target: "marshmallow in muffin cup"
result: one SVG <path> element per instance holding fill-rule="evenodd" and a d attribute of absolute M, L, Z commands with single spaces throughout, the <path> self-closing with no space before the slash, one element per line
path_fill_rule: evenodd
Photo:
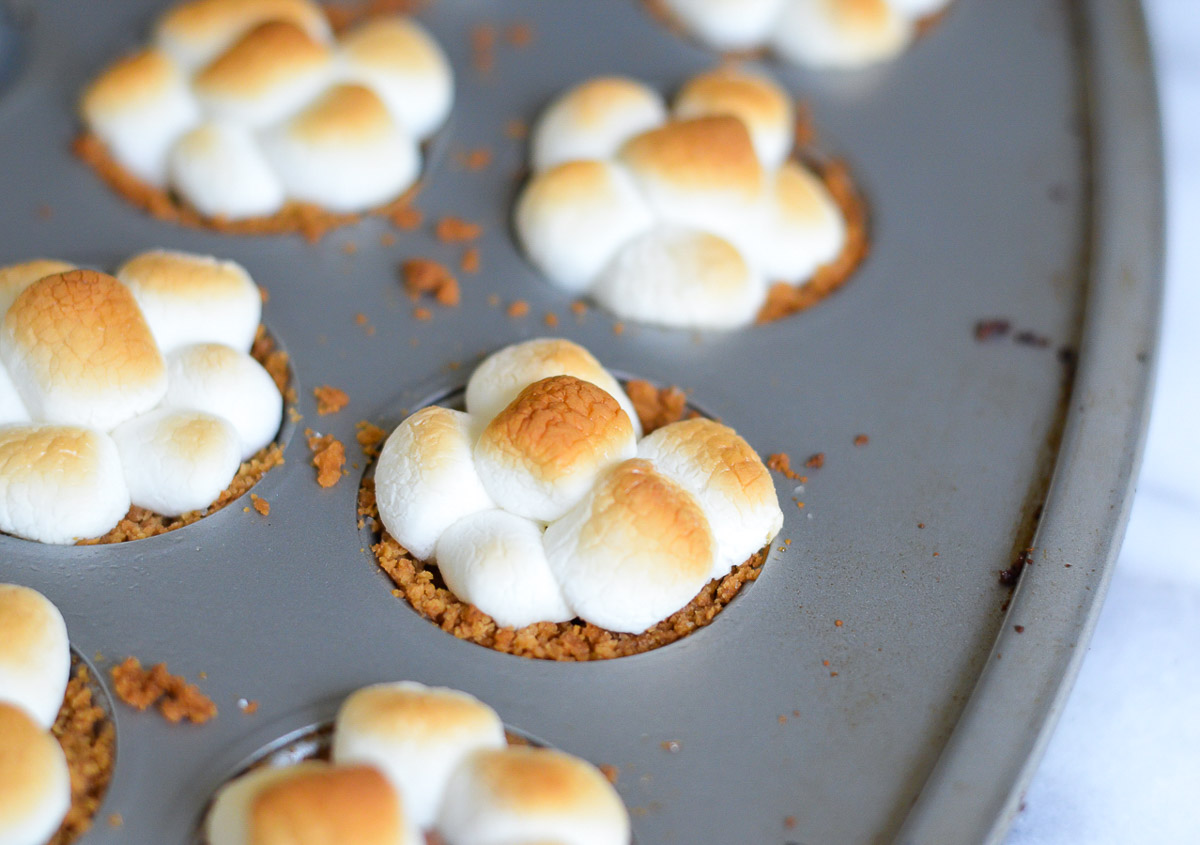
<path fill-rule="evenodd" d="M 48 425 L 11 425 L 0 427 L 0 531 L 43 543 L 66 544 L 107 533 L 126 513 L 131 505 L 117 447 L 108 435 L 88 428 Z"/>
<path fill-rule="evenodd" d="M 283 207 L 286 197 L 282 184 L 271 168 L 252 131 L 235 123 L 210 121 L 199 125 L 180 138 L 169 152 L 168 167 L 170 184 L 200 213 L 208 216 L 240 219 L 273 214 Z"/>
<path fill-rule="evenodd" d="M 568 161 L 609 158 L 629 139 L 664 122 L 667 116 L 666 107 L 659 93 L 637 81 L 622 77 L 602 77 L 585 81 L 563 94 L 544 111 L 533 128 L 531 146 L 531 161 L 534 171 L 541 171 Z"/>
<path fill-rule="evenodd" d="M 782 528 L 783 516 L 769 472 L 751 446 L 732 429 L 713 420 L 699 418 L 666 425 L 639 442 L 638 456 L 651 462 L 657 471 L 677 483 L 694 496 L 706 516 L 717 546 L 711 578 L 721 577 L 772 540 Z"/>
<path fill-rule="evenodd" d="M 356 84 L 342 84 L 331 88 L 286 122 L 271 128 L 263 136 L 263 145 L 268 159 L 293 198 L 314 203 L 335 212 L 358 212 L 382 203 L 402 193 L 415 182 L 419 174 L 421 155 L 415 138 L 395 120 L 379 96 L 369 88 Z"/>
<path fill-rule="evenodd" d="M 797 63 L 824 68 L 852 68 L 885 61 L 898 55 L 908 46 L 914 35 L 913 22 L 886 0 L 786 0 L 782 13 L 773 29 L 772 47 L 784 58 Z"/>
<path fill-rule="evenodd" d="M 475 464 L 481 481 L 491 498 L 512 513 L 546 523 L 558 519 L 582 498 L 602 471 L 636 454 L 636 439 L 630 418 L 610 394 L 590 382 L 569 375 L 552 376 L 529 385 L 487 425 L 474 447 Z"/>
<path fill-rule="evenodd" d="M 522 245 L 532 261 L 559 286 L 573 292 L 585 291 L 620 247 L 653 225 L 654 217 L 630 176 L 616 163 L 598 160 L 574 160 L 559 164 L 534 176 L 517 201 L 515 223 Z"/>
<path fill-rule="evenodd" d="M 725 67 L 695 76 L 686 83 L 675 99 L 672 114 L 677 119 L 727 115 L 739 119 L 749 131 L 754 148 L 760 162 L 767 169 L 777 168 L 786 160 L 794 144 L 795 114 L 791 99 L 783 89 L 768 77 L 741 68 Z"/>
<path fill-rule="evenodd" d="M 61 273 L 75 269 L 74 265 L 62 261 L 49 259 L 36 259 L 0 268 L 0 320 L 5 315 L 13 303 L 24 290 L 35 282 L 49 275 Z"/>
<path fill-rule="evenodd" d="M 539 622 L 565 622 L 576 616 L 566 603 L 546 559 L 541 527 L 530 520 L 498 509 L 481 512 L 464 517 L 445 530 L 437 542 L 436 555 L 438 569 L 447 586 L 457 597 L 472 604 L 493 618 L 498 626 L 518 628 Z"/>
<path fill-rule="evenodd" d="M 46 730 L 54 723 L 62 704 L 70 673 L 70 649 L 67 629 L 61 613 L 51 602 L 36 590 L 13 584 L 0 584 L 0 700 L 21 707 Z"/>
<path fill-rule="evenodd" d="M 416 137 L 423 138 L 433 133 L 448 117 L 454 93 L 453 71 L 446 55 L 428 32 L 416 22 L 399 15 L 369 19 L 340 38 L 342 75 L 351 80 L 360 81 L 375 91 L 403 126 Z"/>
<path fill-rule="evenodd" d="M 610 631 L 640 633 L 687 605 L 709 579 L 715 568 L 716 542 L 702 509 L 694 497 L 643 459 L 629 459 L 609 471 L 569 513 L 547 527 L 544 539 L 548 560 L 569 605 L 585 620 Z"/>
<path fill-rule="evenodd" d="M 243 352 L 249 353 L 261 321 L 263 296 L 246 270 L 239 264 L 206 256 L 166 250 L 152 250 L 130 258 L 117 270 L 116 277 L 128 287 L 135 297 L 160 349 L 167 354 L 180 347 L 203 342 L 221 343 Z"/>
<path fill-rule="evenodd" d="M 460 766 L 449 782 L 439 818 L 438 831 L 448 845 L 511 845 L 515 843 L 553 842 L 557 845 L 628 845 L 631 834 L 628 814 L 614 788 L 595 767 L 571 755 L 547 748 L 513 747 L 474 753 Z"/>
<path fill-rule="evenodd" d="M 305 105 L 332 80 L 334 67 L 332 50 L 295 25 L 285 21 L 270 21 L 254 28 L 195 76 L 193 86 L 197 99 L 211 119 L 232 121 L 251 128 L 265 127 L 284 119 Z"/>
<path fill-rule="evenodd" d="M 272 378 L 258 362 L 248 355 L 223 344 L 201 343 L 178 348 L 167 356 L 167 390 L 162 402 L 162 408 L 200 411 L 222 417 L 232 423 L 241 441 L 241 460 L 248 459 L 274 439 L 279 429 L 282 417 L 282 397 Z"/>
<path fill-rule="evenodd" d="M 49 840 L 61 823 L 70 806 L 71 794 L 69 771 L 64 752 L 54 737 L 19 707 L 0 702 L 0 841 L 6 845 L 40 845 Z"/>
<path fill-rule="evenodd" d="M 473 459 L 469 417 L 466 413 L 431 405 L 415 413 L 399 424 L 383 445 L 376 468 L 375 487 L 380 520 L 395 539 L 419 559 L 430 559 L 442 532 L 461 517 L 496 506 L 480 481 Z"/>
<path fill-rule="evenodd" d="M 723 51 L 742 51 L 755 48 L 766 40 L 779 15 L 784 0 L 662 0 L 667 10 L 679 20 L 698 39 L 713 48 Z"/>
<path fill-rule="evenodd" d="M 201 113 L 185 74 L 165 53 L 152 49 L 147 49 L 117 61 L 89 85 L 81 99 L 82 116 L 88 127 L 128 171 L 153 186 L 161 187 L 166 184 L 168 151 L 175 140 L 202 119 Z"/>
<path fill-rule="evenodd" d="M 787 162 L 777 171 L 771 197 L 766 232 L 760 255 L 762 269 L 772 279 L 798 283 L 811 276 L 817 268 L 834 260 L 844 247 L 847 235 L 846 220 L 822 181 L 798 163 Z"/>
<path fill-rule="evenodd" d="M 40 421 L 88 426 L 105 431 L 155 406 L 166 392 L 166 372 L 163 359 L 132 293 L 114 277 L 89 270 L 74 270 L 44 277 L 23 290 L 0 323 L 0 355 L 31 417 Z"/>
<path fill-rule="evenodd" d="M 338 764 L 362 764 L 376 767 L 386 776 L 403 799 L 406 812 L 419 827 L 428 828 L 435 822 L 447 782 L 463 760 L 476 750 L 504 748 L 506 735 L 500 718 L 490 707 L 464 692 L 445 688 L 431 688 L 415 682 L 383 683 L 361 689 L 345 699 L 336 718 L 331 759 Z"/>
<path fill-rule="evenodd" d="M 713 234 L 688 227 L 665 225 L 655 228 L 626 245 L 598 278 L 592 292 L 597 302 L 621 316 L 656 325 L 720 329 L 736 328 L 751 323 L 766 299 L 767 283 L 761 273 L 747 262 L 742 253 L 726 240 Z"/>
<path fill-rule="evenodd" d="M 166 516 L 177 516 L 186 512 L 203 509 L 215 501 L 237 473 L 241 460 L 242 444 L 237 431 L 229 421 L 207 413 L 160 408 L 126 422 L 111 433 L 119 451 L 132 504 Z"/>
<path fill-rule="evenodd" d="M 419 845 L 423 840 L 406 812 L 403 801 L 381 772 L 370 766 L 343 766 L 308 760 L 290 767 L 261 767 L 229 783 L 219 791 L 205 821 L 205 831 L 209 845 L 326 845 L 330 843 L 353 843 L 357 845 Z"/>
<path fill-rule="evenodd" d="M 253 28 L 270 21 L 286 21 L 302 29 L 314 40 L 324 42 L 331 40 L 329 25 L 320 6 L 311 0 L 191 0 L 177 4 L 166 12 L 158 22 L 154 35 L 155 44 L 188 70 L 197 70 L 219 56 Z"/>

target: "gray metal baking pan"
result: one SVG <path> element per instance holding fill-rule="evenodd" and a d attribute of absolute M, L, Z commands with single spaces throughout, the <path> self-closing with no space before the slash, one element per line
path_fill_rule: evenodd
<path fill-rule="evenodd" d="M 407 678 L 466 689 L 494 705 L 509 725 L 592 760 L 617 766 L 639 843 L 953 843 L 997 841 L 1007 828 L 1082 656 L 1120 543 L 1144 429 L 1159 309 L 1162 193 L 1155 93 L 1140 11 L 1132 0 L 959 0 L 935 31 L 893 64 L 837 77 L 771 65 L 790 90 L 809 103 L 827 147 L 849 161 L 871 205 L 874 250 L 851 283 L 811 312 L 728 336 L 630 327 L 620 336 L 600 311 L 575 320 L 563 295 L 539 279 L 514 246 L 505 223 L 525 150 L 503 132 L 510 119 L 529 120 L 560 89 L 591 74 L 623 72 L 670 90 L 715 58 L 657 25 L 635 0 L 440 0 L 421 13 L 457 65 L 460 91 L 443 153 L 431 156 L 420 205 L 429 219 L 452 213 L 484 223 L 481 274 L 464 279 L 464 304 L 420 323 L 396 281 L 396 263 L 410 255 L 456 260 L 459 251 L 420 231 L 381 247 L 382 220 L 369 220 L 310 245 L 295 238 L 233 238 L 143 218 L 69 155 L 77 93 L 92 73 L 145 36 L 158 3 L 67 1 L 16 6 L 23 51 L 0 91 L 0 260 L 52 254 L 106 268 L 150 245 L 187 249 L 239 259 L 271 293 L 265 320 L 293 355 L 303 423 L 352 443 L 356 420 L 394 421 L 402 410 L 462 384 L 477 355 L 547 331 L 540 316 L 556 312 L 559 333 L 586 344 L 611 368 L 691 390 L 695 403 L 736 426 L 761 453 L 825 454 L 801 491 L 777 478 L 787 522 L 763 575 L 708 628 L 657 652 L 599 664 L 563 665 L 508 657 L 446 636 L 392 596 L 354 521 L 359 466 L 332 490 L 317 487 L 302 436 L 289 438 L 285 463 L 255 489 L 273 506 L 267 519 L 236 505 L 174 534 L 111 548 L 52 548 L 0 537 L 0 579 L 35 586 L 63 608 L 75 647 L 109 661 L 133 654 L 203 681 L 222 713 L 205 727 L 177 727 L 117 705 L 118 767 L 90 843 L 185 843 L 214 787 L 265 746 L 330 717 L 342 696 L 369 681 Z M 470 32 L 481 21 L 498 25 L 495 68 L 487 77 L 472 70 Z M 327 382 L 348 391 L 352 405 L 335 417 L 317 418 L 310 388 Z M 494 163 L 481 173 L 456 168 L 454 150 L 490 147 Z M 1035 549 L 1014 593 L 997 578 L 1027 546 Z M 504 26 L 533 21 L 536 40 L 523 50 L 505 43 Z M 486 302 L 488 294 L 531 303 L 531 316 L 515 320 Z M 1008 319 L 1013 330 L 981 343 L 973 329 L 983 319 Z M 261 703 L 253 717 L 234 706 L 241 697 Z M 125 826 L 112 830 L 103 819 L 117 811 Z"/>

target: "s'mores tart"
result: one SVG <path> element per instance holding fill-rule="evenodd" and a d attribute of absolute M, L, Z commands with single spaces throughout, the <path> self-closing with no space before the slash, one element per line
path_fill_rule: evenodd
<path fill-rule="evenodd" d="M 769 48 L 783 59 L 798 64 L 821 68 L 857 68 L 893 59 L 908 47 L 921 28 L 946 10 L 952 0 L 652 0 L 655 8 L 697 40 L 722 52 L 747 52 Z"/>
<path fill-rule="evenodd" d="M 381 540 L 373 546 L 378 561 L 415 608 L 460 638 L 523 655 L 560 659 L 594 659 L 647 651 L 707 623 L 762 566 L 761 551 L 781 529 L 783 518 L 769 472 L 749 445 L 728 426 L 701 417 L 671 422 L 642 437 L 643 426 L 626 391 L 584 348 L 563 339 L 537 339 L 502 349 L 479 364 L 465 388 L 465 412 L 432 405 L 401 421 L 382 446 L 373 480 L 365 483 L 360 513 L 378 518 Z"/>
<path fill-rule="evenodd" d="M 262 764 L 221 787 L 203 823 L 207 845 L 286 845 L 351 842 L 361 845 L 533 845 L 544 842 L 565 845 L 630 845 L 629 815 L 612 785 L 595 766 L 561 751 L 531 746 L 508 736 L 498 715 L 486 704 L 463 692 L 409 682 L 379 684 L 359 690 L 345 700 L 333 725 L 331 748 L 289 765 Z"/>
<path fill-rule="evenodd" d="M 454 98 L 453 72 L 444 52 L 428 32 L 413 20 L 399 15 L 378 15 L 335 32 L 323 8 L 311 0 L 188 0 L 169 9 L 158 21 L 149 45 L 111 65 L 89 84 L 79 103 L 85 129 L 75 148 L 116 190 L 157 216 L 236 232 L 301 232 L 313 237 L 364 212 L 402 203 L 420 175 L 421 146 L 446 120 Z"/>
<path fill-rule="evenodd" d="M 198 519 L 213 503 L 235 497 L 281 459 L 274 441 L 281 423 L 286 359 L 274 354 L 261 328 L 262 294 L 239 264 L 179 252 L 151 251 L 131 258 L 112 275 L 59 262 L 35 261 L 0 269 L 0 405 L 0 531 L 49 544 L 148 536 Z M 273 376 L 252 353 L 273 366 Z"/>
<path fill-rule="evenodd" d="M 553 283 L 572 292 L 587 293 L 618 317 L 666 326 L 728 329 L 779 316 L 809 305 L 845 281 L 866 252 L 863 209 L 841 166 L 827 165 L 816 172 L 796 158 L 796 115 L 790 97 L 767 76 L 730 66 L 699 75 L 682 86 L 670 110 L 657 92 L 632 79 L 592 78 L 567 91 L 546 109 L 531 133 L 531 164 L 535 172 L 518 197 L 514 214 L 516 233 L 528 257 Z"/>

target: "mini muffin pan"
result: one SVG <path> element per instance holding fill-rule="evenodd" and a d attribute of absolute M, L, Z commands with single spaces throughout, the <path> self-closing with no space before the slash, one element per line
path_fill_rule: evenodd
<path fill-rule="evenodd" d="M 159 3 L 77 1 L 20 6 L 22 69 L 0 87 L 0 191 L 5 207 L 0 256 L 7 263 L 43 254 L 98 267 L 155 246 L 236 259 L 271 293 L 263 318 L 291 353 L 304 427 L 334 434 L 348 446 L 348 474 L 333 489 L 318 488 L 302 436 L 254 490 L 272 506 L 264 518 L 242 501 L 174 533 L 116 546 L 54 548 L 0 536 L 0 579 L 38 588 L 62 609 L 75 647 L 105 669 L 127 655 L 169 663 L 215 698 L 221 714 L 206 726 L 177 726 L 117 704 L 118 766 L 89 843 L 187 843 L 214 788 L 279 738 L 329 719 L 347 693 L 372 681 L 410 679 L 467 690 L 495 707 L 508 725 L 597 763 L 615 766 L 639 843 L 996 842 L 1007 828 L 1079 663 L 1119 546 L 1144 428 L 1160 297 L 1161 179 L 1155 97 L 1141 15 L 1134 1 L 960 0 L 930 36 L 892 64 L 838 76 L 765 64 L 811 110 L 828 146 L 848 160 L 871 207 L 873 250 L 851 282 L 817 307 L 788 319 L 726 335 L 623 327 L 596 309 L 579 316 L 515 249 L 508 222 L 526 146 L 506 133 L 570 84 L 600 73 L 625 73 L 669 91 L 717 57 L 664 31 L 635 0 L 435 0 L 419 14 L 455 62 L 459 89 L 443 152 L 428 159 L 420 206 L 428 225 L 381 245 L 387 222 L 372 218 L 310 245 L 297 238 L 220 236 L 142 217 L 70 155 L 79 90 L 99 68 L 142 41 Z M 704 630 L 652 653 L 596 664 L 561 664 L 510 657 L 449 637 L 394 598 L 356 526 L 356 500 L 364 459 L 353 438 L 357 420 L 387 421 L 463 384 L 478 357 L 514 341 L 547 333 L 576 339 L 618 373 L 690 388 L 692 402 L 733 425 L 761 453 L 787 452 L 806 482 L 775 476 L 787 521 L 761 577 Z M 484 224 L 479 274 L 461 274 L 463 304 L 419 321 L 396 276 L 399 261 L 421 255 L 457 265 L 463 246 L 438 243 L 428 224 L 448 214 Z M 351 404 L 335 416 L 318 417 L 311 388 L 326 383 L 347 391 Z M 460 154 L 486 147 L 493 155 L 485 170 L 462 168 Z M 510 27 L 531 22 L 534 40 L 521 48 Z M 477 60 L 492 25 L 491 71 Z M 509 317 L 506 305 L 526 301 L 528 316 Z M 259 702 L 253 716 L 239 712 L 241 698 Z"/>

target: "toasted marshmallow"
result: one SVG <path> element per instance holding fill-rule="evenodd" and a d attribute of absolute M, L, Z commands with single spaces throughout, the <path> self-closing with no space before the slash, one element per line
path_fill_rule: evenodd
<path fill-rule="evenodd" d="M 576 160 L 557 165 L 534 176 L 522 193 L 516 208 L 516 229 L 525 250 L 534 264 L 554 282 L 570 291 L 585 291 L 621 246 L 653 225 L 654 218 L 630 177 L 618 164 L 598 160 Z"/>
<path fill-rule="evenodd" d="M 5 314 L 19 295 L 28 287 L 45 276 L 64 272 L 75 269 L 75 266 L 62 261 L 46 259 L 38 259 L 0 268 L 0 319 Z"/>
<path fill-rule="evenodd" d="M 687 83 L 676 97 L 672 114 L 679 119 L 726 115 L 738 118 L 748 129 L 758 159 L 765 168 L 773 170 L 784 162 L 791 150 L 795 131 L 795 114 L 791 99 L 785 91 L 767 77 L 742 69 L 726 67 L 696 76 Z"/>
<path fill-rule="evenodd" d="M 445 53 L 428 32 L 415 21 L 399 16 L 371 18 L 340 38 L 343 72 L 348 78 L 364 83 L 376 92 L 403 126 L 416 137 L 427 137 L 444 122 L 451 108 L 454 91 L 453 71 Z"/>
<path fill-rule="evenodd" d="M 772 47 L 782 56 L 790 61 L 818 67 L 847 68 L 862 66 L 891 59 L 907 48 L 914 34 L 913 23 L 885 0 L 786 0 L 783 11 L 773 31 Z"/>
<path fill-rule="evenodd" d="M 54 737 L 35 722 L 28 714 L 18 707 L 0 703 L 0 843 L 7 845 L 39 845 L 49 840 L 64 818 L 70 805 L 71 795 L 69 772 L 64 752 Z"/>
<path fill-rule="evenodd" d="M 619 316 L 659 325 L 722 329 L 736 328 L 751 323 L 765 300 L 767 286 L 762 275 L 750 265 L 736 248 L 723 238 L 696 229 L 674 226 L 661 226 L 629 243 L 599 277 L 592 292 L 598 302 Z"/>
<path fill-rule="evenodd" d="M 952 0 L 889 0 L 890 5 L 903 14 L 911 18 L 916 19 L 938 14 L 948 7 Z"/>
<path fill-rule="evenodd" d="M 688 225 L 720 235 L 742 250 L 753 253 L 761 240 L 765 203 L 766 173 L 758 159 L 747 126 L 736 117 L 721 115 L 678 121 L 635 137 L 622 148 L 620 156 L 660 219 L 682 225 Z"/>
<path fill-rule="evenodd" d="M 636 453 L 636 440 L 630 418 L 610 394 L 588 381 L 564 374 L 543 379 L 528 386 L 486 426 L 474 448 L 475 464 L 485 490 L 509 512 L 532 519 L 548 522 L 561 517 L 585 495 L 601 472 Z"/>
<path fill-rule="evenodd" d="M 330 82 L 333 72 L 332 52 L 329 47 L 314 39 L 296 25 L 281 21 L 269 21 L 254 28 L 197 74 L 193 81 L 195 93 L 206 114 L 215 119 L 233 121 L 252 128 L 268 126 L 296 111 Z"/>
<path fill-rule="evenodd" d="M 641 426 L 631 400 L 617 381 L 587 349 L 568 340 L 557 338 L 539 338 L 508 346 L 494 353 L 478 365 L 468 382 L 465 395 L 466 407 L 473 418 L 487 423 L 508 406 L 527 386 L 550 376 L 569 375 L 596 385 L 614 398 L 629 417 L 636 436 L 641 437 Z"/>
<path fill-rule="evenodd" d="M 641 83 L 624 77 L 603 77 L 586 81 L 565 93 L 549 106 L 538 120 L 532 135 L 531 161 L 534 171 L 540 171 L 572 160 L 609 158 L 629 139 L 644 131 L 660 125 L 666 120 L 666 108 L 659 93 Z"/>
<path fill-rule="evenodd" d="M 490 707 L 464 692 L 443 688 L 431 688 L 415 682 L 384 683 L 360 689 L 345 700 L 336 717 L 332 754 L 336 764 L 361 764 L 373 766 L 384 774 L 403 798 L 405 809 L 416 825 L 428 829 L 435 822 L 445 787 L 455 769 L 472 752 L 483 749 L 497 749 L 505 747 L 505 730 L 499 717 Z"/>
<path fill-rule="evenodd" d="M 638 457 L 650 461 L 658 472 L 674 481 L 695 497 L 706 517 L 718 547 L 710 577 L 721 577 L 772 540 L 782 527 L 783 517 L 769 472 L 753 449 L 732 429 L 713 420 L 700 418 L 673 423 L 659 429 L 639 442 Z"/>
<path fill-rule="evenodd" d="M 395 121 L 380 98 L 370 89 L 360 85 L 336 85 L 290 120 L 264 134 L 263 143 L 268 159 L 281 178 L 290 196 L 339 212 L 356 212 L 378 205 L 398 195 L 411 186 L 418 176 L 421 156 L 415 138 Z"/>
<path fill-rule="evenodd" d="M 695 37 L 709 46 L 722 51 L 740 51 L 754 48 L 766 41 L 780 12 L 783 0 L 663 0 L 666 9 Z"/>
<path fill-rule="evenodd" d="M 229 420 L 201 412 L 161 408 L 125 422 L 111 433 L 119 451 L 132 504 L 170 517 L 208 507 L 229 484 L 237 472 L 241 461 L 242 444 L 237 431 Z"/>
<path fill-rule="evenodd" d="M 286 199 L 282 183 L 272 170 L 254 136 L 250 130 L 233 123 L 206 122 L 193 129 L 178 140 L 170 151 L 168 162 L 169 181 L 174 189 L 202 214 L 212 217 L 239 219 L 272 214 L 282 207 Z"/>
<path fill-rule="evenodd" d="M 156 405 L 166 391 L 166 372 L 161 354 L 131 292 L 115 278 L 90 270 L 74 270 L 45 277 L 26 288 L 16 299 L 0 325 L 0 355 L 30 414 L 37 420 L 87 426 L 106 431 Z"/>
<path fill-rule="evenodd" d="M 262 767 L 229 783 L 218 792 L 205 824 L 209 845 L 323 845 L 334 842 L 361 845 L 417 845 L 422 841 L 407 815 L 401 798 L 380 771 L 369 766 L 334 766 L 318 761 L 308 761 L 287 767 Z"/>
<path fill-rule="evenodd" d="M 567 605 L 548 565 L 542 540 L 543 529 L 532 521 L 498 509 L 476 513 L 460 519 L 444 531 L 435 547 L 438 568 L 448 588 L 459 598 L 472 604 L 492 617 L 499 626 L 518 628 L 538 622 L 566 622 L 576 615 Z"/>
<path fill-rule="evenodd" d="M 28 539 L 47 543 L 68 544 L 80 539 L 98 536 L 110 531 L 128 511 L 130 502 L 116 445 L 108 435 L 86 428 L 45 425 L 26 426 L 14 425 L 0 428 L 0 530 Z"/>
<path fill-rule="evenodd" d="M 45 729 L 52 727 L 62 704 L 70 673 L 70 650 L 67 629 L 61 613 L 48 599 L 33 589 L 13 584 L 0 584 L 0 700 L 21 707 Z"/>
<path fill-rule="evenodd" d="M 763 239 L 759 255 L 762 268 L 770 279 L 798 283 L 810 277 L 818 267 L 834 260 L 844 246 L 847 234 L 844 216 L 821 180 L 800 165 L 788 161 L 776 174 L 773 194 L 768 215 L 767 237 Z"/>
<path fill-rule="evenodd" d="M 695 498 L 644 460 L 634 459 L 620 464 L 603 477 L 578 505 L 547 528 L 544 539 L 548 560 L 569 605 L 585 620 L 605 629 L 621 632 L 642 632 L 686 605 L 709 579 L 715 567 L 716 542 L 701 508 Z"/>
<path fill-rule="evenodd" d="M 0 425 L 28 422 L 31 418 L 6 368 L 0 363 Z"/>
<path fill-rule="evenodd" d="M 449 845 L 511 845 L 515 843 L 553 842 L 557 845 L 628 845 L 631 836 L 629 816 L 615 790 L 598 769 L 578 758 L 550 748 L 513 747 L 500 750 L 479 751 L 471 755 L 451 778 L 439 816 L 438 831 Z"/>
<path fill-rule="evenodd" d="M 438 538 L 444 530 L 459 519 L 472 513 L 495 507 L 477 474 L 472 456 L 470 420 L 466 413 L 431 405 L 402 421 L 387 439 L 378 460 L 375 477 L 376 496 L 380 517 L 387 530 L 411 553 L 421 559 L 431 559 Z"/>
<path fill-rule="evenodd" d="M 182 346 L 204 342 L 221 343 L 243 352 L 250 352 L 261 319 L 262 307 L 261 292 L 243 267 L 232 261 L 224 261 L 211 257 L 164 250 L 154 250 L 135 256 L 122 265 L 115 275 L 132 291 L 161 351 L 168 353 Z"/>
<path fill-rule="evenodd" d="M 81 111 L 88 128 L 105 144 L 111 154 L 130 172 L 153 186 L 160 187 L 166 184 L 168 152 L 173 142 L 201 119 L 200 111 L 184 73 L 166 54 L 149 48 L 116 62 L 87 87 L 81 101 Z"/>
<path fill-rule="evenodd" d="M 272 378 L 260 364 L 248 355 L 223 344 L 203 343 L 178 348 L 167 357 L 168 386 L 162 402 L 162 408 L 199 411 L 225 418 L 235 427 L 241 442 L 240 458 L 247 459 L 274 439 L 279 429 L 282 416 L 282 397 Z"/>
<path fill-rule="evenodd" d="M 328 42 L 331 38 L 328 22 L 319 5 L 309 0 L 193 0 L 176 5 L 167 11 L 159 21 L 154 36 L 156 45 L 190 71 L 206 65 L 230 47 L 251 29 L 270 21 L 289 22 L 302 29 L 314 40 Z"/>

